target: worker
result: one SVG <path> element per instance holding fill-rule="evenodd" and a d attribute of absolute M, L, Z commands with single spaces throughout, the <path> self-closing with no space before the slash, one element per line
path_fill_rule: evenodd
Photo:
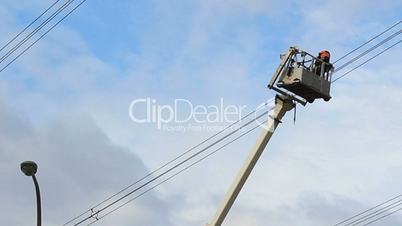
<path fill-rule="evenodd" d="M 321 75 L 321 66 L 323 65 L 323 61 L 324 62 L 329 64 L 325 64 L 324 71 L 324 75 L 327 75 L 330 70 L 331 70 L 332 66 L 330 63 L 330 52 L 326 50 L 322 50 L 324 51 L 320 51 L 317 58 L 321 60 L 316 60 L 315 64 L 315 68 L 314 70 L 317 75 Z"/>

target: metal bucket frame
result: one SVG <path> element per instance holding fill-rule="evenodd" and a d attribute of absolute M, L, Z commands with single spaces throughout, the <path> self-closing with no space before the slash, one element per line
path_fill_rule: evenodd
<path fill-rule="evenodd" d="M 294 100 L 302 104 L 302 105 L 306 105 L 307 101 L 303 98 L 285 89 L 278 86 L 278 81 L 281 81 L 287 73 L 285 73 L 293 68 L 302 68 L 316 74 L 331 84 L 332 80 L 332 75 L 334 70 L 333 65 L 329 63 L 322 60 L 304 51 L 300 51 L 298 47 L 290 47 L 286 53 L 281 55 L 281 62 L 276 71 L 269 84 L 268 83 L 268 88 L 272 89 L 281 94 L 289 96 Z M 320 69 L 321 69 L 319 73 L 315 71 L 318 65 Z M 327 68 L 329 70 L 324 70 Z"/>

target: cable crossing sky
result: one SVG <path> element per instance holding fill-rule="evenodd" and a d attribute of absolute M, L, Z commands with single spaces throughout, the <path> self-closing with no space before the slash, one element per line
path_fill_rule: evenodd
<path fill-rule="evenodd" d="M 45 19 L 30 32 L 28 34 L 24 35 L 33 25 L 40 21 L 45 15 L 53 10 L 60 1 L 58 0 L 53 3 L 43 12 L 34 20 L 23 29 L 16 35 L 8 41 L 5 45 L 0 48 L 0 53 L 7 51 L 6 53 L 0 55 L 0 73 L 10 66 L 14 62 L 25 53 L 46 35 L 64 20 L 84 3 L 87 0 L 83 0 L 74 6 L 74 0 L 69 0 L 65 2 L 55 10 Z M 64 13 L 64 10 L 68 12 L 58 19 L 56 18 L 62 13 Z M 52 25 L 51 22 L 57 19 L 57 21 Z M 48 29 L 46 25 L 51 25 L 49 28 Z M 44 30 L 42 34 L 39 33 Z M 21 36 L 23 39 L 19 40 Z M 7 48 L 11 45 L 11 48 Z M 35 37 L 39 35 L 36 39 Z M 34 39 L 31 43 L 30 41 Z"/>
<path fill-rule="evenodd" d="M 386 201 L 366 210 L 361 212 L 332 226 L 363 226 L 371 224 L 390 216 L 402 210 L 402 193 Z"/>
<path fill-rule="evenodd" d="M 348 66 L 362 58 L 380 47 L 384 46 L 388 43 L 393 39 L 400 36 L 402 29 L 398 28 L 398 30 L 393 33 L 382 40 L 375 45 L 354 57 L 345 63 L 341 65 L 336 67 L 334 74 L 344 69 Z M 338 59 L 333 64 L 337 65 L 337 62 L 341 61 L 348 56 L 362 48 L 387 33 L 391 31 L 395 28 L 401 27 L 402 21 L 400 21 L 393 25 L 361 45 L 354 49 Z M 391 45 L 363 62 L 332 80 L 332 84 L 333 83 L 346 76 L 352 72 L 357 69 L 379 56 L 401 43 L 401 38 L 400 40 Z"/>
<path fill-rule="evenodd" d="M 89 213 L 90 215 L 74 225 L 78 225 L 90 219 L 119 202 L 130 195 L 131 195 L 158 179 L 175 169 L 183 165 L 191 160 L 207 151 L 224 140 L 227 139 L 244 128 L 245 128 L 262 117 L 267 115 L 272 108 L 264 109 L 263 113 L 258 115 L 254 118 L 250 120 L 243 123 L 244 120 L 252 115 L 262 109 L 256 108 L 255 110 L 249 113 L 237 121 L 226 127 L 222 130 L 181 154 L 177 157 L 164 164 L 163 166 L 158 168 L 139 180 L 136 181 L 130 185 L 96 205 L 92 207 L 79 216 L 72 219 L 65 223 L 63 226 L 71 224 L 81 217 Z M 169 168 L 163 172 L 139 186 L 130 191 L 126 194 L 114 201 L 96 211 L 93 209 L 103 204 L 120 194 L 147 178 L 159 171 L 163 168 L 165 168 L 170 165 L 174 166 Z M 173 165 L 173 164 L 183 157 L 189 154 L 197 148 L 221 134 L 224 132 L 230 132 L 227 134 L 220 138 L 178 163 Z M 267 106 L 274 101 L 272 100 L 265 103 L 263 107 L 267 107 Z M 249 131 L 239 137 L 242 137 L 252 131 Z M 258 125 L 251 130 L 253 130 L 259 127 L 261 125 Z M 218 149 L 220 150 L 224 148 L 223 147 Z M 228 144 L 223 146 L 226 147 Z M 238 140 L 239 138 L 234 139 Z M 229 143 L 233 143 L 233 141 Z M 194 164 L 190 164 L 193 166 Z M 173 178 L 174 176 L 170 177 Z"/>

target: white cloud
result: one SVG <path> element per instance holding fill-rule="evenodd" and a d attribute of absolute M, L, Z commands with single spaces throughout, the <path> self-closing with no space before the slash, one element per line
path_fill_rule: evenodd
<path fill-rule="evenodd" d="M 32 181 L 20 172 L 19 165 L 24 160 L 35 160 L 39 166 L 37 177 L 40 183 L 42 194 L 44 225 L 60 225 L 69 218 L 74 216 L 89 207 L 88 205 L 103 199 L 118 190 L 129 181 L 140 177 L 147 172 L 145 165 L 136 155 L 123 148 L 114 145 L 102 131 L 95 124 L 91 118 L 84 115 L 80 116 L 66 115 L 62 118 L 57 119 L 40 128 L 33 127 L 30 122 L 15 115 L 15 111 L 8 108 L 4 102 L 1 105 L 0 115 L 1 145 L 0 153 L 1 157 L 0 171 L 2 180 L 6 181 L 2 186 L 0 207 L 5 214 L 2 220 L 5 225 L 29 225 L 34 221 L 35 211 L 33 187 Z M 169 212 L 165 203 L 152 193 L 148 197 L 129 206 L 121 213 L 117 215 L 121 218 L 113 220 L 120 225 L 145 224 L 162 225 L 169 225 Z M 108 225 L 101 222 L 100 225 Z"/>

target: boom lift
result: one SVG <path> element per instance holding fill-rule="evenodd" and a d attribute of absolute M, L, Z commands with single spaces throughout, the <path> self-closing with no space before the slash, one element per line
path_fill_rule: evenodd
<path fill-rule="evenodd" d="M 290 47 L 288 51 L 280 56 L 281 60 L 280 64 L 267 87 L 280 93 L 275 96 L 275 105 L 273 115 L 267 120 L 266 124 L 238 174 L 235 180 L 226 195 L 222 203 L 211 222 L 206 226 L 221 226 L 225 218 L 258 160 L 284 115 L 295 107 L 297 101 L 305 106 L 307 102 L 311 103 L 316 99 L 322 98 L 326 101 L 331 100 L 330 92 L 331 78 L 333 70 L 332 65 L 301 50 L 297 47 Z"/>

